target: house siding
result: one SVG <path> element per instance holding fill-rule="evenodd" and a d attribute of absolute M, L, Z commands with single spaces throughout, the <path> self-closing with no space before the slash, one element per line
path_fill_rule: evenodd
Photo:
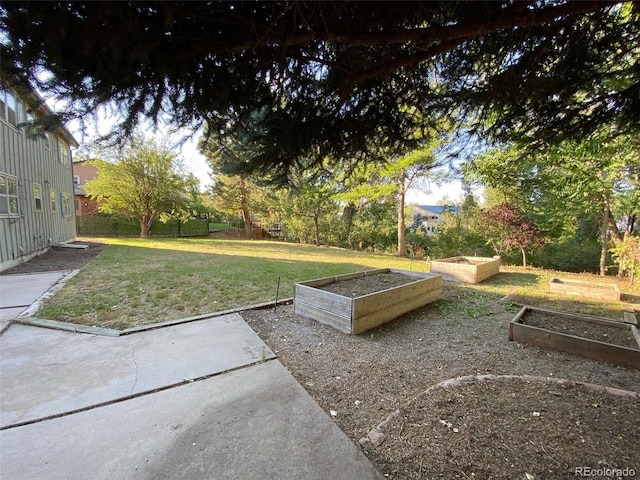
<path fill-rule="evenodd" d="M 31 137 L 0 118 L 0 175 L 10 176 L 17 179 L 18 191 L 18 215 L 0 215 L 0 272 L 44 252 L 53 245 L 74 240 L 76 235 L 70 143 L 77 146 L 72 137 L 58 133 L 51 133 L 47 139 L 39 137 Z M 60 140 L 64 142 L 68 160 L 66 166 L 59 162 L 57 143 Z M 36 201 L 34 197 L 34 184 L 39 184 L 41 188 L 41 211 L 36 211 Z M 49 192 L 50 188 L 55 189 L 57 207 L 56 211 L 51 211 Z M 68 211 L 63 211 L 63 194 L 69 194 Z"/>
<path fill-rule="evenodd" d="M 75 192 L 76 214 L 78 216 L 91 216 L 99 211 L 99 203 L 88 196 L 84 190 L 84 185 L 89 181 L 93 179 L 97 176 L 97 168 L 88 161 L 73 161 L 73 175 L 78 178 L 79 182 L 75 184 Z"/>
<path fill-rule="evenodd" d="M 428 206 L 425 205 L 421 206 L 415 206 L 413 212 L 413 216 L 420 215 L 420 219 L 423 227 L 425 230 L 427 235 L 430 236 L 436 235 L 438 231 L 438 226 L 441 222 L 444 214 L 458 214 L 460 211 L 460 207 L 452 206 Z"/>

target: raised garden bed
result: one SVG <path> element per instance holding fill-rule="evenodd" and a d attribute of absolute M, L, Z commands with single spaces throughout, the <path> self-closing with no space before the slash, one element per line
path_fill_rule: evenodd
<path fill-rule="evenodd" d="M 549 284 L 549 288 L 550 292 L 568 295 L 574 295 L 588 298 L 592 298 L 615 301 L 620 301 L 620 291 L 617 284 L 588 282 L 586 281 L 570 279 L 563 279 L 554 277 Z"/>
<path fill-rule="evenodd" d="M 459 256 L 442 259 L 438 259 L 431 262 L 431 272 L 444 274 L 445 279 L 449 279 L 469 283 L 478 283 L 499 273 L 500 263 L 500 257 L 498 256 L 492 258 L 486 257 L 478 257 Z"/>
<path fill-rule="evenodd" d="M 305 282 L 296 283 L 294 295 L 294 310 L 295 314 L 322 322 L 348 334 L 359 334 L 392 320 L 406 313 L 442 298 L 442 276 L 437 274 L 422 273 L 391 269 L 374 270 L 318 279 Z"/>
<path fill-rule="evenodd" d="M 640 370 L 640 338 L 634 317 L 633 322 L 620 322 L 603 318 L 531 307 L 527 306 L 522 308 L 512 321 L 509 328 L 509 340 L 516 341 L 532 345 L 573 354 L 618 365 L 629 366 Z"/>

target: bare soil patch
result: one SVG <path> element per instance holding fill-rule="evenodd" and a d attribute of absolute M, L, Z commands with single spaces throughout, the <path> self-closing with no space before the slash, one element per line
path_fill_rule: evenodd
<path fill-rule="evenodd" d="M 474 383 L 435 391 L 429 395 L 421 396 L 404 407 L 390 426 L 384 443 L 370 452 L 370 459 L 395 478 L 484 478 L 526 479 L 528 474 L 537 479 L 576 478 L 576 467 L 622 469 L 632 466 L 637 471 L 638 454 L 628 446 L 638 441 L 639 401 L 590 390 L 584 387 L 509 380 Z M 615 479 L 619 475 L 606 475 Z"/>
<path fill-rule="evenodd" d="M 62 247 L 53 247 L 43 254 L 36 257 L 28 261 L 2 272 L 2 274 L 20 274 L 68 270 L 72 270 L 80 268 L 103 251 L 106 248 L 105 244 L 93 242 L 72 242 L 76 244 L 90 245 L 85 249 Z"/>
<path fill-rule="evenodd" d="M 546 315 L 544 312 L 532 310 L 527 312 L 523 320 L 526 325 L 533 326 L 556 332 L 575 336 L 588 339 L 631 348 L 638 349 L 639 347 L 629 327 L 621 328 L 617 328 L 567 317 L 555 316 Z"/>
<path fill-rule="evenodd" d="M 378 273 L 344 281 L 337 282 L 321 286 L 315 288 L 337 294 L 346 297 L 358 297 L 384 290 L 407 284 L 419 280 L 415 277 L 394 272 Z"/>

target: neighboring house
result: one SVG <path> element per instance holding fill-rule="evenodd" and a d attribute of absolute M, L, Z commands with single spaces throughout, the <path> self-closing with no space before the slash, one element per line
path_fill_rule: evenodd
<path fill-rule="evenodd" d="M 26 83 L 14 76 L 9 77 L 0 70 L 0 271 L 10 268 L 48 250 L 53 245 L 75 240 L 76 232 L 73 198 L 74 189 L 71 162 L 71 147 L 78 147 L 78 143 L 65 127 L 61 127 L 41 135 L 27 134 L 20 125 L 36 118 L 53 114 L 40 96 Z"/>
<path fill-rule="evenodd" d="M 423 226 L 426 231 L 427 235 L 434 235 L 438 230 L 438 225 L 442 220 L 443 216 L 447 213 L 457 213 L 460 211 L 460 207 L 452 206 L 415 206 L 413 210 L 413 218 L 415 219 L 418 214 Z"/>
<path fill-rule="evenodd" d="M 97 168 L 91 164 L 89 160 L 83 160 L 77 161 L 73 160 L 73 168 L 74 189 L 76 216 L 90 216 L 98 212 L 99 206 L 98 202 L 87 195 L 84 189 L 85 184 L 97 176 Z"/>

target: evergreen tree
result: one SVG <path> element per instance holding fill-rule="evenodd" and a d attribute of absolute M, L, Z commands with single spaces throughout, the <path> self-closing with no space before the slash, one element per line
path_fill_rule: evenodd
<path fill-rule="evenodd" d="M 123 116 L 116 128 L 123 138 L 134 130 L 142 116 L 155 121 L 167 118 L 177 127 L 209 126 L 207 133 L 217 141 L 249 139 L 255 155 L 230 157 L 229 165 L 238 172 L 261 171 L 285 181 L 291 168 L 300 166 L 300 158 L 320 166 L 328 159 L 349 169 L 353 163 L 375 162 L 381 149 L 410 151 L 420 147 L 421 139 L 412 134 L 439 126 L 441 117 L 456 119 L 472 131 L 504 140 L 526 138 L 532 147 L 570 137 L 583 137 L 603 123 L 618 125 L 612 133 L 637 131 L 640 118 L 640 9 L 637 3 L 485 0 L 474 2 L 320 2 L 308 1 L 230 2 L 4 2 L 0 8 L 2 70 L 25 76 L 46 92 L 61 94 L 71 102 L 64 118 L 95 111 L 98 105 L 114 104 Z M 417 115 L 407 115 L 407 108 L 414 108 Z"/>

